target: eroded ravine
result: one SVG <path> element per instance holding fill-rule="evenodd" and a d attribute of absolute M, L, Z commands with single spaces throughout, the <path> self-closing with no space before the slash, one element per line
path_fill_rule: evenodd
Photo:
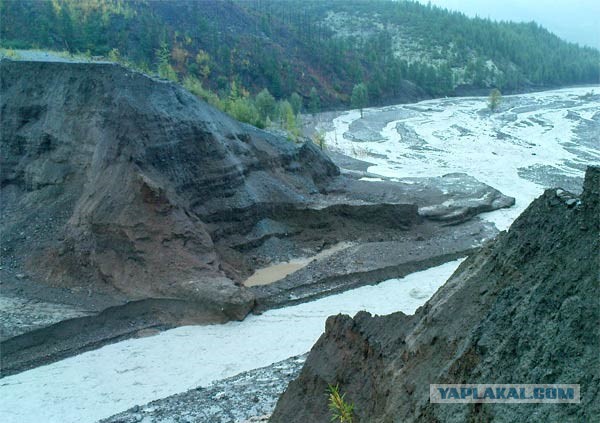
<path fill-rule="evenodd" d="M 340 172 L 339 167 L 310 140 L 294 143 L 283 137 L 236 121 L 174 84 L 106 62 L 57 62 L 0 60 L 2 170 L 1 179 L 0 229 L 3 243 L 2 294 L 11 298 L 10 303 L 34 303 L 53 316 L 40 321 L 35 309 L 4 319 L 2 324 L 18 324 L 20 328 L 3 332 L 2 374 L 7 375 L 135 335 L 140 330 L 240 320 L 251 314 L 399 276 L 462 256 L 496 234 L 494 229 L 473 218 L 481 212 L 511 206 L 515 200 L 463 173 L 450 179 L 457 188 L 450 193 L 439 188 L 449 182 L 448 178 L 427 179 L 418 185 L 386 181 L 374 188 L 369 182 Z M 286 283 L 249 287 L 242 283 L 259 268 L 317 254 L 345 241 L 383 254 L 387 261 L 371 260 L 367 275 L 356 250 L 320 258 L 281 279 Z M 407 252 L 396 259 L 389 253 L 401 246 Z M 418 212 L 426 208 L 436 209 L 435 216 Z M 311 278 L 297 279 L 309 269 Z M 461 231 L 447 228 L 459 224 Z"/>

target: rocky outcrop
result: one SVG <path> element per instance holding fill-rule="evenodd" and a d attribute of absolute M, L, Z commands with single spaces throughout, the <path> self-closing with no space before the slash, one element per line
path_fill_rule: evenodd
<path fill-rule="evenodd" d="M 600 199 L 600 168 L 588 168 L 581 198 L 560 190 L 548 190 L 530 205 L 505 233 L 466 260 L 442 288 L 412 316 L 397 313 L 387 316 L 374 316 L 361 312 L 353 318 L 341 315 L 328 318 L 325 332 L 313 348 L 298 379 L 292 382 L 281 398 L 270 421 L 287 423 L 330 420 L 325 392 L 328 384 L 337 384 L 355 406 L 356 421 L 369 423 L 399 421 L 408 422 L 523 421 L 559 421 L 591 421 L 600 414 L 599 367 L 600 335 L 597 328 L 600 317 L 598 271 L 599 267 Z M 438 405 L 429 403 L 429 387 L 430 383 L 575 383 L 581 386 L 581 404 L 544 404 L 512 405 L 490 404 Z"/>
<path fill-rule="evenodd" d="M 357 198 L 372 202 L 417 204 L 419 216 L 446 224 L 455 224 L 462 223 L 481 213 L 512 206 L 515 202 L 514 198 L 506 196 L 464 173 L 454 173 L 446 174 L 440 177 L 420 178 L 403 178 L 401 182 L 365 172 L 355 172 L 344 171 L 346 178 L 336 178 L 328 188 L 331 192 L 351 192 L 353 198 Z M 382 180 L 376 184 L 361 179 L 375 177 Z"/>

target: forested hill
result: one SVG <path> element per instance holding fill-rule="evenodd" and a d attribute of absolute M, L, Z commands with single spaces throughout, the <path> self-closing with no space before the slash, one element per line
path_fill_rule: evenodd
<path fill-rule="evenodd" d="M 63 50 L 127 61 L 142 69 L 200 86 L 227 97 L 232 92 L 254 94 L 266 88 L 277 98 L 287 98 L 296 91 L 303 99 L 304 107 L 348 105 L 353 86 L 362 83 L 366 84 L 370 104 L 416 97 L 450 95 L 470 90 L 497 87 L 506 92 L 573 84 L 599 83 L 600 52 L 565 42 L 535 23 L 521 24 L 468 18 L 462 14 L 407 1 L 368 1 L 246 0 L 242 1 L 192 0 L 162 1 L 136 0 L 40 0 L 34 1 L 0 0 L 0 39 L 3 47 Z"/>

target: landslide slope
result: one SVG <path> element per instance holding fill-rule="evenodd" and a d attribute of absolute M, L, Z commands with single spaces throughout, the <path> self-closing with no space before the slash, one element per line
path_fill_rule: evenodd
<path fill-rule="evenodd" d="M 373 423 L 380 422 L 594 421 L 600 413 L 599 370 L 600 339 L 598 322 L 600 318 L 599 265 L 600 167 L 588 168 L 582 196 L 577 198 L 561 190 L 548 190 L 530 205 L 509 230 L 464 262 L 444 286 L 413 317 L 398 313 L 383 317 L 360 313 L 353 318 L 341 315 L 329 318 L 325 332 L 313 348 L 299 378 L 291 384 L 281 398 L 270 421 L 286 423 L 329 420 L 326 392 L 327 384 L 338 384 L 346 399 L 355 404 L 356 421 Z M 438 405 L 429 403 L 429 387 L 430 383 L 575 383 L 581 385 L 581 404 L 530 404 L 524 405 L 474 404 Z"/>
<path fill-rule="evenodd" d="M 217 251 L 213 241 L 221 229 L 209 221 L 253 221 L 256 216 L 281 204 L 302 205 L 339 171 L 336 166 L 310 143 L 297 145 L 231 119 L 172 83 L 157 80 L 109 63 L 15 62 L 4 60 L 0 64 L 1 162 L 3 260 L 5 268 L 15 269 L 30 279 L 57 286 L 123 295 L 128 299 L 159 298 L 182 298 L 202 304 L 227 318 L 243 318 L 252 306 L 253 297 L 231 277 L 231 266 Z"/>
<path fill-rule="evenodd" d="M 426 241 L 444 239 L 439 248 L 425 248 L 427 257 L 447 258 L 476 247 L 495 232 L 477 219 L 455 230 L 444 225 L 466 222 L 481 212 L 511 206 L 515 200 L 466 175 L 451 175 L 405 184 L 387 181 L 374 185 L 357 177 L 340 174 L 339 168 L 312 143 L 298 144 L 234 120 L 169 81 L 158 80 L 111 63 L 95 63 L 3 60 L 0 65 L 1 220 L 3 275 L 9 274 L 11 291 L 21 297 L 30 297 L 23 289 L 38 282 L 99 299 L 99 293 L 118 300 L 109 306 L 145 299 L 184 299 L 217 316 L 217 320 L 242 318 L 254 306 L 254 294 L 241 285 L 257 268 L 296 257 L 310 256 L 340 242 L 358 243 Z"/>

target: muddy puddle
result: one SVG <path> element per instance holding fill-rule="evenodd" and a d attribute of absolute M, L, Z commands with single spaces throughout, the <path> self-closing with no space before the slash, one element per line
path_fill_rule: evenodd
<path fill-rule="evenodd" d="M 254 274 L 244 281 L 244 285 L 248 287 L 262 285 L 266 285 L 282 279 L 288 275 L 306 266 L 313 261 L 326 258 L 337 252 L 345 249 L 354 244 L 345 242 L 336 244 L 330 248 L 326 249 L 315 255 L 310 257 L 294 259 L 287 262 L 278 263 L 267 267 L 256 270 Z"/>

